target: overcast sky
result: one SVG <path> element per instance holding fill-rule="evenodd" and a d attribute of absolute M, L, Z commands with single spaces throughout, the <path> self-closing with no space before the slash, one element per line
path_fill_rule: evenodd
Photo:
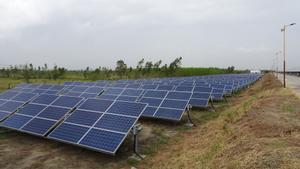
<path fill-rule="evenodd" d="M 283 36 L 279 29 L 284 25 L 295 21 L 298 25 L 288 28 L 287 35 L 287 48 L 288 68 L 300 70 L 300 0 L 168 0 L 0 0 L 0 66 L 30 63 L 37 65 L 42 65 L 46 63 L 51 66 L 55 64 L 72 69 L 83 69 L 88 66 L 92 68 L 102 66 L 114 68 L 117 59 L 122 59 L 130 66 L 135 66 L 141 58 L 152 61 L 162 60 L 165 64 L 180 56 L 183 56 L 183 67 L 226 67 L 233 65 L 240 69 L 255 69 L 270 68 L 275 57 L 275 51 L 282 50 Z"/>

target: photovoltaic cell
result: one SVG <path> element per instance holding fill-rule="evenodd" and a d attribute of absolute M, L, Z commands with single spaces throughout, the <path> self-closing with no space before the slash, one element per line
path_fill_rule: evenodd
<path fill-rule="evenodd" d="M 21 93 L 12 98 L 12 100 L 17 101 L 23 102 L 27 102 L 34 98 L 36 95 L 37 94 L 29 93 Z"/>
<path fill-rule="evenodd" d="M 89 129 L 88 127 L 80 126 L 72 124 L 64 123 L 63 123 L 57 127 L 54 131 L 50 133 L 49 138 L 53 138 L 61 141 L 73 143 L 75 144 L 76 143 L 80 140 Z"/>
<path fill-rule="evenodd" d="M 48 130 L 52 128 L 56 122 L 57 121 L 48 120 L 39 118 L 35 118 L 33 119 L 23 127 L 22 128 L 21 130 L 24 131 L 39 135 L 43 136 L 44 135 L 46 134 Z"/>
<path fill-rule="evenodd" d="M 7 92 L 0 93 L 0 99 L 9 100 L 14 97 L 18 94 L 19 94 L 19 92 L 13 91 L 5 91 Z"/>
<path fill-rule="evenodd" d="M 59 98 L 52 103 L 52 105 L 57 106 L 66 107 L 68 108 L 72 108 L 76 106 L 77 104 L 81 102 L 82 98 L 78 97 L 62 96 L 59 97 Z"/>
<path fill-rule="evenodd" d="M 10 113 L 2 111 L 0 111 L 0 121 L 4 120 L 6 117 L 10 115 Z"/>
<path fill-rule="evenodd" d="M 7 101 L 7 102 L 1 105 L 0 107 L 0 111 L 4 111 L 12 113 L 16 111 L 19 107 L 20 107 L 25 103 L 14 101 Z"/>
<path fill-rule="evenodd" d="M 1 123 L 1 127 L 2 126 L 9 128 L 18 129 L 22 127 L 24 125 L 30 120 L 31 120 L 31 117 L 15 114 L 11 116 L 7 119 Z"/>
<path fill-rule="evenodd" d="M 87 111 L 81 110 L 75 110 L 66 120 L 66 122 L 68 122 L 83 125 L 91 126 L 100 118 L 103 113 L 99 113 Z"/>
<path fill-rule="evenodd" d="M 107 111 L 108 113 L 112 113 L 117 114 L 126 115 L 138 117 L 141 113 L 143 110 L 145 106 L 144 104 L 136 103 L 132 102 L 128 102 L 118 101 L 119 102 L 115 102 Z"/>
<path fill-rule="evenodd" d="M 21 114 L 27 115 L 34 116 L 41 112 L 42 110 L 46 108 L 46 106 L 44 105 L 32 104 L 30 103 L 28 104 L 23 107 L 16 113 Z"/>
<path fill-rule="evenodd" d="M 58 107 L 49 106 L 41 112 L 38 116 L 39 117 L 46 118 L 54 120 L 58 120 L 65 116 L 65 114 L 67 114 L 70 110 L 71 109 Z"/>
<path fill-rule="evenodd" d="M 80 142 L 79 144 L 85 146 L 101 151 L 107 152 L 110 153 L 114 153 L 117 149 L 120 144 L 125 137 L 127 135 L 123 134 L 97 129 L 93 129 L 88 132 L 88 133 Z"/>
<path fill-rule="evenodd" d="M 113 102 L 114 101 L 109 100 L 97 99 L 87 99 L 86 101 L 82 103 L 79 107 L 79 109 L 88 110 L 90 110 L 100 112 L 104 112 L 110 107 Z"/>
<path fill-rule="evenodd" d="M 50 95 L 44 94 L 37 97 L 37 98 L 32 101 L 31 102 L 31 103 L 35 103 L 48 105 L 50 104 L 60 96 L 54 95 Z"/>
<path fill-rule="evenodd" d="M 96 123 L 95 127 L 96 127 L 109 130 L 117 131 L 126 133 L 129 129 L 130 130 L 133 125 L 137 119 L 137 118 L 128 117 L 120 116 L 109 114 L 104 114 L 102 118 Z"/>

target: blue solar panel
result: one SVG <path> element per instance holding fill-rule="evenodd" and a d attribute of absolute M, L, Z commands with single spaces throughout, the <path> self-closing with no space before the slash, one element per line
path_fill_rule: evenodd
<path fill-rule="evenodd" d="M 0 100 L 0 106 L 8 101 L 6 100 Z"/>
<path fill-rule="evenodd" d="M 41 85 L 37 88 L 40 89 L 46 89 L 44 90 L 51 88 L 52 86 L 53 85 L 44 84 L 42 85 Z"/>
<path fill-rule="evenodd" d="M 24 125 L 30 120 L 31 120 L 31 117 L 15 114 L 13 115 L 1 123 L 1 127 L 2 126 L 9 128 L 18 129 L 22 127 Z"/>
<path fill-rule="evenodd" d="M 48 105 L 50 104 L 60 96 L 54 95 L 50 95 L 44 94 L 37 97 L 37 98 L 32 101 L 31 102 L 31 103 L 35 103 Z"/>
<path fill-rule="evenodd" d="M 94 98 L 98 96 L 98 94 L 94 93 L 82 93 L 80 96 L 80 97 L 85 98 Z"/>
<path fill-rule="evenodd" d="M 197 92 L 210 93 L 212 92 L 212 88 L 208 87 L 196 87 L 198 86 L 195 87 L 193 92 Z"/>
<path fill-rule="evenodd" d="M 102 95 L 98 96 L 98 98 L 110 100 L 114 100 L 119 96 L 117 95 L 112 95 L 100 94 Z"/>
<path fill-rule="evenodd" d="M 67 96 L 79 97 L 79 96 L 83 94 L 79 92 L 75 92 L 69 91 L 71 92 L 68 92 L 62 95 Z"/>
<path fill-rule="evenodd" d="M 0 106 L 0 111 L 4 111 L 13 113 L 15 111 L 24 104 L 24 103 L 13 101 L 8 101 Z"/>
<path fill-rule="evenodd" d="M 42 136 L 46 134 L 48 130 L 49 130 L 55 125 L 56 121 L 49 120 L 37 118 L 34 118 L 23 127 L 22 128 L 21 130 L 24 131 L 39 135 L 43 135 Z"/>
<path fill-rule="evenodd" d="M 52 103 L 52 105 L 57 106 L 65 107 L 69 108 L 73 108 L 74 107 L 79 103 L 81 102 L 82 98 L 78 97 L 62 96 L 60 96 L 57 100 Z"/>
<path fill-rule="evenodd" d="M 58 91 L 64 89 L 65 86 L 61 85 L 54 85 L 49 89 L 52 90 L 57 90 Z"/>
<path fill-rule="evenodd" d="M 13 91 L 5 91 L 7 92 L 0 93 L 0 99 L 8 100 L 14 97 L 18 94 L 19 94 L 19 92 Z"/>
<path fill-rule="evenodd" d="M 34 98 L 36 95 L 37 94 L 29 93 L 21 93 L 17 95 L 13 98 L 11 99 L 13 100 L 23 102 L 27 102 Z"/>
<path fill-rule="evenodd" d="M 155 98 L 143 98 L 138 102 L 144 103 L 148 103 L 149 106 L 153 106 L 157 107 L 161 104 L 162 100 L 163 99 Z"/>
<path fill-rule="evenodd" d="M 140 96 L 143 92 L 143 90 L 131 89 L 125 89 L 122 93 L 121 95 L 136 96 Z"/>
<path fill-rule="evenodd" d="M 32 93 L 33 89 L 24 88 L 26 89 L 21 89 L 21 93 L 22 92 Z"/>
<path fill-rule="evenodd" d="M 157 109 L 156 107 L 148 107 L 150 106 L 146 107 L 145 111 L 143 112 L 142 116 L 151 117 L 154 115 Z"/>
<path fill-rule="evenodd" d="M 168 91 L 161 91 L 150 90 L 146 91 L 143 97 L 147 97 L 160 98 L 164 98 L 166 96 L 167 92 Z"/>
<path fill-rule="evenodd" d="M 211 94 L 209 93 L 193 93 L 192 96 L 192 98 L 203 99 L 209 100 L 207 99 L 209 99 Z"/>
<path fill-rule="evenodd" d="M 176 100 L 171 100 L 165 99 L 162 103 L 160 107 L 170 108 L 181 109 L 183 110 L 187 107 L 188 101 Z"/>
<path fill-rule="evenodd" d="M 66 122 L 68 122 L 83 125 L 91 126 L 101 117 L 102 113 L 98 113 L 94 112 L 79 110 L 75 110 L 66 120 Z"/>
<path fill-rule="evenodd" d="M 65 114 L 67 114 L 70 110 L 71 109 L 58 107 L 49 106 L 39 114 L 38 117 L 46 118 L 54 120 L 58 120 L 65 116 Z"/>
<path fill-rule="evenodd" d="M 208 104 L 209 100 L 207 99 L 198 99 L 192 98 L 189 102 L 189 104 L 193 106 L 194 107 L 199 107 L 204 108 L 208 107 Z"/>
<path fill-rule="evenodd" d="M 94 93 L 99 94 L 104 91 L 104 89 L 99 87 L 92 87 L 88 88 L 85 92 L 88 93 Z"/>
<path fill-rule="evenodd" d="M 145 107 L 147 105 L 139 103 L 129 102 L 117 101 L 119 102 L 115 102 L 107 111 L 109 113 L 120 114 L 124 115 L 128 115 L 132 116 L 139 117 L 141 113 Z"/>
<path fill-rule="evenodd" d="M 10 113 L 2 111 L 0 111 L 0 121 L 4 120 L 9 114 L 10 116 Z"/>
<path fill-rule="evenodd" d="M 141 87 L 141 84 L 128 84 L 126 87 L 126 88 L 137 89 Z"/>
<path fill-rule="evenodd" d="M 169 92 L 167 96 L 165 97 L 168 99 L 172 99 L 185 100 L 189 100 L 191 96 L 191 93 L 187 92 Z"/>
<path fill-rule="evenodd" d="M 55 128 L 53 132 L 52 131 L 48 137 L 51 138 L 57 139 L 66 142 L 77 143 L 84 135 L 89 129 L 89 128 L 72 124 L 63 123 L 56 128 Z"/>
<path fill-rule="evenodd" d="M 109 153 L 114 154 L 117 149 L 120 145 L 122 141 L 125 137 L 127 135 L 103 130 L 96 129 L 93 129 L 88 132 L 88 133 L 80 142 L 79 144 L 85 146 L 101 151 Z"/>
<path fill-rule="evenodd" d="M 176 120 L 176 121 L 181 119 L 182 115 L 183 115 L 183 111 L 181 110 L 171 109 L 163 108 L 159 108 L 155 114 L 154 117 L 165 119 L 167 119 Z"/>
<path fill-rule="evenodd" d="M 27 115 L 34 116 L 41 112 L 42 110 L 46 108 L 46 106 L 42 105 L 32 104 L 28 104 L 26 105 L 20 109 L 17 113 L 19 114 L 23 114 Z"/>
<path fill-rule="evenodd" d="M 87 87 L 81 86 L 77 86 L 73 88 L 70 90 L 73 92 L 83 92 L 89 88 Z"/>
<path fill-rule="evenodd" d="M 159 85 L 157 89 L 158 90 L 163 90 L 170 91 L 174 89 L 174 86 L 172 85 Z"/>
<path fill-rule="evenodd" d="M 84 103 L 80 105 L 79 109 L 90 110 L 100 112 L 104 112 L 110 107 L 113 102 L 114 101 L 99 99 L 87 99 Z"/>
<path fill-rule="evenodd" d="M 48 94 L 55 95 L 59 93 L 59 91 L 53 90 L 48 90 L 43 94 Z"/>
<path fill-rule="evenodd" d="M 95 127 L 101 128 L 104 129 L 116 131 L 123 132 L 125 133 L 129 131 L 134 124 L 136 122 L 137 118 L 127 117 L 115 115 L 108 114 L 104 114 L 96 124 Z"/>
<path fill-rule="evenodd" d="M 136 101 L 138 97 L 128 96 L 120 96 L 116 99 L 122 101 L 132 101 L 132 102 Z"/>
<path fill-rule="evenodd" d="M 193 88 L 195 87 L 191 86 L 177 86 L 175 90 L 178 91 L 185 91 L 189 92 L 193 91 Z"/>
<path fill-rule="evenodd" d="M 158 85 L 154 85 L 150 84 L 147 85 L 148 84 L 144 85 L 143 84 L 142 89 L 147 89 L 147 90 L 151 89 L 155 89 L 159 86 Z"/>
<path fill-rule="evenodd" d="M 37 94 L 42 94 L 46 92 L 47 90 L 40 89 L 36 89 L 31 92 Z"/>
<path fill-rule="evenodd" d="M 105 90 L 103 94 L 107 95 L 108 94 L 113 95 L 117 95 L 121 94 L 124 89 L 118 88 L 109 88 Z"/>

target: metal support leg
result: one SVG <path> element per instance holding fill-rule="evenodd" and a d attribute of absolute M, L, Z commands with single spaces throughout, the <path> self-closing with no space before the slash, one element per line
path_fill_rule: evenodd
<path fill-rule="evenodd" d="M 135 125 L 134 125 L 131 131 L 133 135 L 133 149 L 134 155 L 131 157 L 135 158 L 135 157 L 139 158 L 138 160 L 146 158 L 145 157 L 145 156 L 138 153 L 138 133 L 142 130 L 142 126 L 141 124 L 137 124 Z"/>
<path fill-rule="evenodd" d="M 190 127 L 195 126 L 196 126 L 195 122 L 194 124 L 190 116 L 190 109 L 193 107 L 190 105 L 188 105 L 187 109 L 187 113 L 188 121 L 186 125 Z"/>
<path fill-rule="evenodd" d="M 217 111 L 216 110 L 213 104 L 213 100 L 214 99 L 210 98 L 210 107 L 213 112 Z"/>

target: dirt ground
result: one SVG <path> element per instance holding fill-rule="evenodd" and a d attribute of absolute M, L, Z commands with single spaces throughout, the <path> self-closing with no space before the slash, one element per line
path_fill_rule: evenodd
<path fill-rule="evenodd" d="M 281 168 L 299 168 L 300 164 L 300 101 L 290 90 L 282 88 L 280 82 L 270 74 L 267 74 L 254 85 L 230 98 L 227 103 L 218 103 L 218 107 L 216 112 L 193 110 L 191 114 L 197 126 L 192 128 L 185 127 L 184 122 L 179 124 L 149 120 L 140 121 L 144 126 L 142 133 L 140 142 L 141 152 L 147 155 L 145 159 L 139 162 L 127 158 L 132 154 L 131 147 L 132 142 L 129 138 L 123 145 L 117 155 L 113 157 L 81 148 L 36 137 L 11 131 L 1 130 L 0 139 L 0 168 L 11 169 L 47 168 L 45 169 L 68 168 L 130 168 L 133 166 L 136 168 L 168 168 L 172 169 L 181 168 Z"/>

